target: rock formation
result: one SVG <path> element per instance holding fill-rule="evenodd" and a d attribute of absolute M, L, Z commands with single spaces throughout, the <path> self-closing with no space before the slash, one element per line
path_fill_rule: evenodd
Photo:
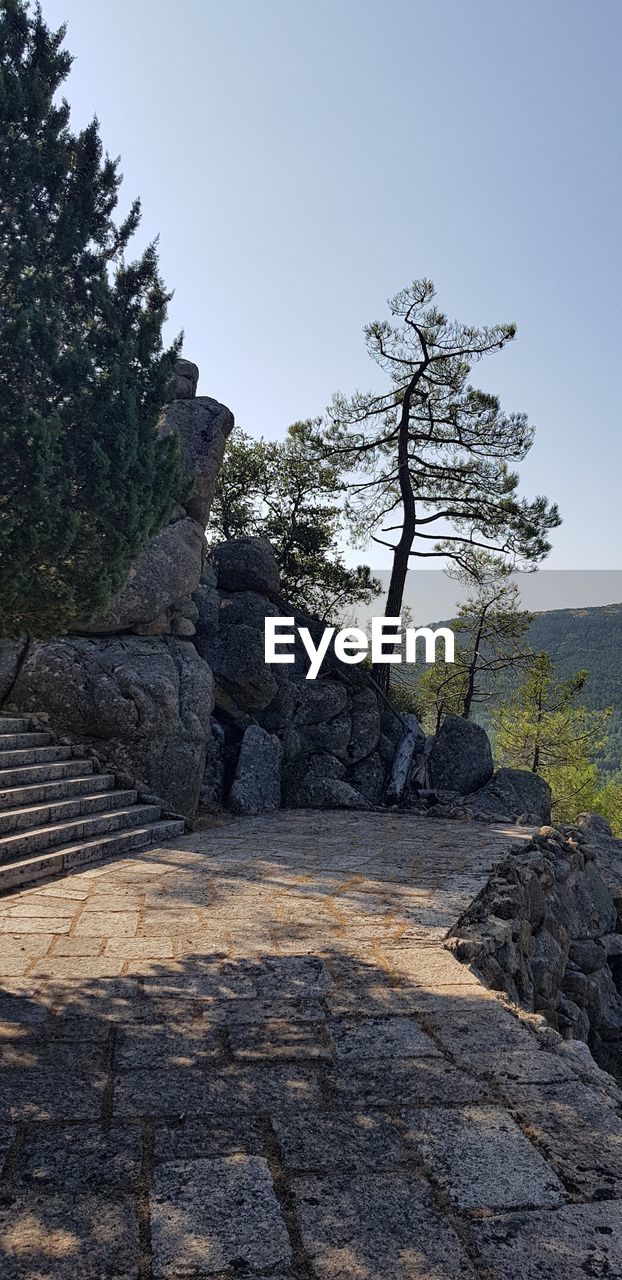
<path fill-rule="evenodd" d="M 458 718 L 448 716 L 436 738 L 426 738 L 414 719 L 393 713 L 363 667 L 344 664 L 329 650 L 318 679 L 307 681 L 308 655 L 298 641 L 291 666 L 265 663 L 264 623 L 268 616 L 291 616 L 318 641 L 324 628 L 316 619 L 302 617 L 281 595 L 278 567 L 270 543 L 259 537 L 224 541 L 207 556 L 205 532 L 218 471 L 234 418 L 229 409 L 212 398 L 196 396 L 199 369 L 188 360 L 178 361 L 174 400 L 163 413 L 160 430 L 180 436 L 182 460 L 182 497 L 166 526 L 149 541 L 130 569 L 126 582 L 101 616 L 84 622 L 74 634 L 47 641 L 0 641 L 0 707 L 47 713 L 55 730 L 94 750 L 104 763 L 158 795 L 167 807 L 192 821 L 200 810 L 214 811 L 225 805 L 238 814 L 272 811 L 281 805 L 326 808 L 367 808 L 399 801 L 407 808 L 495 821 L 548 821 L 551 795 L 543 781 L 512 769 L 494 774 L 490 745 L 483 728 Z M 390 779 L 396 751 L 402 763 L 399 787 Z"/>

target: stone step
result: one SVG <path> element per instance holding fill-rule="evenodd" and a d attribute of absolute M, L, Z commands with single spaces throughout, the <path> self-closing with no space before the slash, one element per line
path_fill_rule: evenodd
<path fill-rule="evenodd" d="M 39 856 L 20 858 L 0 866 L 0 893 L 12 892 L 21 887 L 70 871 L 112 855 L 154 847 L 183 833 L 184 822 L 173 819 L 164 819 L 147 825 L 122 829 L 101 838 L 53 849 Z"/>
<path fill-rule="evenodd" d="M 3 751 L 0 756 L 0 763 L 4 769 L 14 766 L 23 766 L 67 760 L 72 759 L 72 748 L 67 746 L 35 746 L 27 749 L 11 749 Z"/>
<path fill-rule="evenodd" d="M 51 803 L 37 804 L 25 807 L 15 807 L 4 812 L 0 811 L 0 836 L 20 831 L 28 832 L 41 827 L 68 821 L 74 818 L 83 817 L 133 806 L 137 800 L 137 792 L 133 790 L 110 791 L 63 799 Z"/>
<path fill-rule="evenodd" d="M 28 732 L 32 727 L 32 721 L 28 718 L 21 718 L 5 716 L 0 716 L 0 734 L 9 733 L 15 733 Z"/>
<path fill-rule="evenodd" d="M 52 738 L 50 734 L 46 732 L 24 731 L 26 732 L 8 732 L 0 733 L 0 754 L 12 749 L 24 749 L 32 747 L 43 747 L 52 743 Z"/>
<path fill-rule="evenodd" d="M 22 766 L 0 769 L 0 789 L 24 786 L 30 783 L 40 783 L 53 782 L 63 779 L 71 779 L 82 778 L 95 774 L 95 762 L 91 759 L 81 759 L 73 757 L 61 762 L 53 762 L 27 766 Z"/>
<path fill-rule="evenodd" d="M 130 807 L 107 810 L 95 816 L 46 825 L 28 831 L 0 837 L 0 864 L 51 850 L 57 845 L 72 844 L 93 837 L 109 834 L 115 830 L 146 825 L 159 819 L 161 811 L 159 805 L 137 804 Z"/>
<path fill-rule="evenodd" d="M 0 789 L 0 812 L 16 808 L 26 808 L 32 805 L 50 803 L 79 796 L 89 796 L 96 792 L 113 791 L 115 786 L 115 779 L 113 774 L 96 774 L 90 773 L 83 777 L 66 778 L 56 781 L 43 780 L 37 783 Z"/>

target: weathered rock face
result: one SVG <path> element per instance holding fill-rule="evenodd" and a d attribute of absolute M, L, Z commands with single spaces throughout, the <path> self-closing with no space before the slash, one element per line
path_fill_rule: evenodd
<path fill-rule="evenodd" d="M 205 542 L 203 528 L 193 519 L 186 517 L 164 527 L 147 545 L 132 566 L 125 583 L 103 616 L 84 627 L 84 631 L 98 634 L 131 631 L 152 634 L 167 634 L 171 632 L 172 611 L 177 601 L 181 604 L 192 595 L 199 583 Z"/>
<path fill-rule="evenodd" d="M 250 725 L 246 730 L 243 737 L 234 777 L 227 803 L 232 812 L 242 815 L 273 812 L 281 808 L 281 777 L 282 745 L 278 738 L 255 725 Z"/>
<path fill-rule="evenodd" d="M 218 545 L 210 557 L 215 570 L 219 590 L 227 592 L 255 592 L 268 597 L 278 596 L 280 587 L 278 570 L 271 545 L 266 539 L 249 537 L 229 540 Z"/>
<path fill-rule="evenodd" d="M 182 452 L 182 501 L 188 515 L 195 520 L 205 529 L 213 498 L 217 474 L 223 458 L 226 440 L 234 425 L 233 415 L 228 408 L 210 397 L 176 400 L 165 410 L 161 424 L 161 430 L 164 435 L 175 433 L 180 437 Z"/>
<path fill-rule="evenodd" d="M 586 1040 L 600 1066 L 622 1078 L 622 842 L 615 840 L 607 823 L 594 815 L 583 815 L 575 827 L 558 829 L 544 826 L 529 844 L 517 848 L 494 873 L 486 887 L 458 923 L 451 946 L 461 960 L 473 963 L 491 987 L 502 990 L 526 1009 L 540 1013 L 565 1037 Z"/>
<path fill-rule="evenodd" d="M 0 640 L 0 707 L 9 695 L 17 675 L 19 664 L 25 652 L 27 644 L 26 640 L 7 640 Z"/>
<path fill-rule="evenodd" d="M 456 716 L 447 716 L 443 723 L 433 744 L 429 759 L 430 783 L 433 788 L 458 793 L 465 796 L 483 787 L 493 775 L 493 761 L 490 743 L 484 729 L 472 722 Z"/>
<path fill-rule="evenodd" d="M 173 393 L 173 399 L 191 399 L 195 397 L 199 378 L 199 370 L 197 365 L 187 359 L 179 358 L 176 365 Z"/>
<path fill-rule="evenodd" d="M 549 824 L 551 816 L 551 790 L 546 781 L 537 775 L 527 771 L 509 768 L 503 768 L 498 770 L 486 785 L 468 798 L 466 808 L 474 817 L 490 821 L 514 821 L 526 824 Z"/>
<path fill-rule="evenodd" d="M 22 711 L 47 711 L 55 729 L 91 746 L 103 760 L 129 775 L 160 796 L 170 809 L 190 817 L 195 812 L 203 779 L 206 743 L 213 700 L 213 679 L 209 668 L 189 641 L 132 636 L 104 638 L 73 637 L 31 643 L 10 696 L 13 704 Z"/>

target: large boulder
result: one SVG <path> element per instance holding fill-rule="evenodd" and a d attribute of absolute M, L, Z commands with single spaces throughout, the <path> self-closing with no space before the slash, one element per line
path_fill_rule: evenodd
<path fill-rule="evenodd" d="M 20 662 L 25 652 L 28 641 L 24 639 L 20 640 L 0 639 L 0 708 L 6 699 L 11 700 L 11 693 L 18 671 Z"/>
<path fill-rule="evenodd" d="M 313 772 L 293 777 L 289 782 L 286 795 L 287 807 L 300 808 L 341 809 L 361 809 L 366 810 L 372 807 L 355 788 L 345 781 Z"/>
<path fill-rule="evenodd" d="M 251 712 L 261 711 L 270 705 L 278 690 L 278 682 L 270 667 L 264 661 L 264 633 L 253 626 L 239 625 L 220 628 L 217 634 L 213 650 L 213 670 L 218 684 L 228 694 L 234 705 L 244 711 Z"/>
<path fill-rule="evenodd" d="M 493 775 L 493 761 L 489 738 L 482 727 L 461 717 L 447 715 L 433 743 L 429 759 L 430 785 L 435 790 L 449 791 L 467 795 L 482 788 Z"/>
<path fill-rule="evenodd" d="M 191 642 L 167 638 L 119 637 L 71 637 L 31 643 L 10 697 L 20 711 L 46 711 L 54 728 L 95 749 L 100 758 L 161 797 L 167 807 L 190 818 L 195 813 L 203 777 L 206 744 L 213 701 L 213 679 L 208 665 L 200 658 Z"/>
<path fill-rule="evenodd" d="M 195 397 L 199 376 L 199 370 L 197 365 L 187 359 L 181 358 L 176 361 L 173 389 L 173 399 L 191 399 Z"/>
<path fill-rule="evenodd" d="M 371 754 L 375 749 L 379 741 L 381 724 L 378 700 L 373 688 L 369 687 L 363 689 L 353 697 L 351 709 L 352 726 L 350 739 L 347 751 L 348 760 L 354 764 Z"/>
<path fill-rule="evenodd" d="M 381 803 L 385 782 L 385 771 L 380 756 L 377 752 L 373 753 L 358 763 L 349 771 L 347 780 L 364 798 L 372 804 L 377 805 Z"/>
<path fill-rule="evenodd" d="M 296 725 L 313 725 L 332 720 L 346 712 L 348 700 L 346 687 L 342 683 L 322 679 L 308 680 L 295 677 L 292 683 L 296 686 L 298 704 L 293 718 Z"/>
<path fill-rule="evenodd" d="M 154 634 L 166 634 L 170 629 L 170 611 L 176 603 L 191 595 L 199 585 L 205 541 L 203 528 L 193 519 L 186 517 L 165 526 L 144 548 L 131 567 L 124 585 L 111 602 L 104 614 L 79 628 L 82 632 L 99 634 L 141 630 Z"/>
<path fill-rule="evenodd" d="M 273 812 L 281 808 L 281 779 L 282 747 L 278 738 L 256 725 L 250 725 L 246 730 L 243 737 L 232 786 L 227 801 L 228 808 L 235 814 L 246 815 Z"/>
<path fill-rule="evenodd" d="M 474 817 L 490 821 L 520 821 L 542 825 L 549 824 L 551 816 L 551 789 L 544 779 L 531 772 L 512 768 L 500 768 L 485 786 L 470 796 L 466 807 Z"/>
<path fill-rule="evenodd" d="M 215 488 L 217 474 L 223 458 L 226 440 L 234 425 L 233 415 L 228 408 L 210 397 L 199 397 L 192 399 L 176 399 L 165 409 L 160 425 L 162 435 L 178 434 L 181 444 L 182 476 L 182 501 L 188 515 L 197 521 L 204 529 L 207 523 Z"/>
<path fill-rule="evenodd" d="M 212 553 L 211 561 L 216 571 L 218 588 L 222 591 L 233 592 L 251 591 L 270 597 L 278 596 L 280 587 L 279 572 L 272 547 L 266 538 L 245 537 L 237 539 L 230 539 L 219 544 Z"/>

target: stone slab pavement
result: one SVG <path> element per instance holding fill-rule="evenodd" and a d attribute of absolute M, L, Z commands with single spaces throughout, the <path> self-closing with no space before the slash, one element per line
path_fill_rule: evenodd
<path fill-rule="evenodd" d="M 0 1273 L 4 1280 L 241 1280 L 549 1280 L 622 1279 L 622 1117 L 620 1093 L 580 1046 L 569 1045 L 487 989 L 442 943 L 498 859 L 529 832 L 398 815 L 306 812 L 222 823 L 156 850 L 104 863 L 0 900 Z"/>

